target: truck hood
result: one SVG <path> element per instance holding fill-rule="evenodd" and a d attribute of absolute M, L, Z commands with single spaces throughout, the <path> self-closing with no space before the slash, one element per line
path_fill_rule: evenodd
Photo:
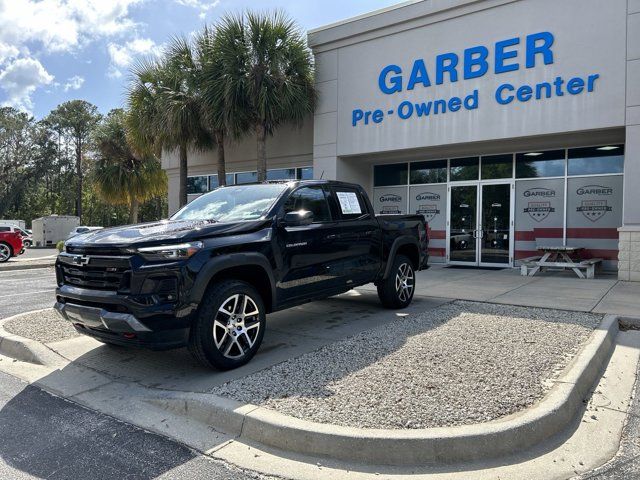
<path fill-rule="evenodd" d="M 81 247 L 117 247 L 121 248 L 145 246 L 159 244 L 166 244 L 172 241 L 185 241 L 236 234 L 255 230 L 265 225 L 266 221 L 262 220 L 237 222 L 217 222 L 209 220 L 162 220 L 162 221 L 108 228 L 79 235 L 67 241 L 67 245 Z"/>

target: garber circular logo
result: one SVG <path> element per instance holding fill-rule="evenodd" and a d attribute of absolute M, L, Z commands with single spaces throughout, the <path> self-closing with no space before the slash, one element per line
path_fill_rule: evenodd
<path fill-rule="evenodd" d="M 419 193 L 416 197 L 416 200 L 419 201 L 427 200 L 436 201 L 440 200 L 441 196 L 439 194 L 431 192 L 421 192 L 423 193 Z"/>
<path fill-rule="evenodd" d="M 523 196 L 528 198 L 531 197 L 555 197 L 556 195 L 555 190 L 541 187 L 536 187 L 524 191 Z"/>
<path fill-rule="evenodd" d="M 398 203 L 402 202 L 402 198 L 400 195 L 392 194 L 386 194 L 381 196 L 380 195 L 379 201 L 383 203 L 389 202 L 393 202 Z"/>
<path fill-rule="evenodd" d="M 599 185 L 584 185 L 586 186 L 579 187 L 576 191 L 577 195 L 613 195 L 613 188 Z"/>

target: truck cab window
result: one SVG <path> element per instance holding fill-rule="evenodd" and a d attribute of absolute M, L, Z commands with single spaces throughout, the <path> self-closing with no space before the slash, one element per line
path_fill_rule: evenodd
<path fill-rule="evenodd" d="M 304 187 L 297 190 L 292 193 L 287 200 L 284 207 L 284 213 L 295 211 L 304 210 L 311 211 L 314 216 L 314 222 L 326 222 L 331 220 L 328 204 L 321 186 L 312 186 L 310 187 Z"/>

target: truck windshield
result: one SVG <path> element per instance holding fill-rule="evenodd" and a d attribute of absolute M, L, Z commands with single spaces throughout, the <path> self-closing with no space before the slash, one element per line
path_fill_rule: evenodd
<path fill-rule="evenodd" d="M 286 183 L 280 184 L 267 184 L 220 187 L 213 191 L 199 197 L 188 204 L 171 217 L 172 220 L 213 220 L 223 222 L 228 222 L 258 219 L 264 215 L 283 191 L 288 187 Z"/>

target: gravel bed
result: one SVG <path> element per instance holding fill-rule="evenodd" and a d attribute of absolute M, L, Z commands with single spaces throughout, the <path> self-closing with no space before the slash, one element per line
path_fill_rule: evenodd
<path fill-rule="evenodd" d="M 557 377 L 602 319 L 601 315 L 543 309 L 458 301 L 418 315 L 401 318 L 391 323 L 357 335 L 216 388 L 213 393 L 268 407 L 292 416 L 317 422 L 365 428 L 415 429 L 486 422 L 524 409 L 543 397 L 552 384 L 549 380 Z"/>
<path fill-rule="evenodd" d="M 64 319 L 52 309 L 48 310 L 24 314 L 10 320 L 3 325 L 4 329 L 13 334 L 32 339 L 45 343 L 59 341 L 75 337 L 79 335 L 73 327 L 70 322 Z"/>

